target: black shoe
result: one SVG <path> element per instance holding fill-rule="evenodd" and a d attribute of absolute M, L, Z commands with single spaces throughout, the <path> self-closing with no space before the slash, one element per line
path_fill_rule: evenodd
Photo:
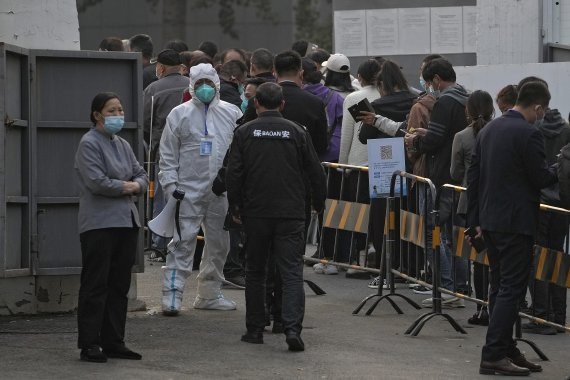
<path fill-rule="evenodd" d="M 289 351 L 294 351 L 298 352 L 300 351 L 304 351 L 305 348 L 304 343 L 301 338 L 299 334 L 293 333 L 288 333 L 286 337 L 286 342 L 288 346 Z"/>
<path fill-rule="evenodd" d="M 473 325 L 488 326 L 489 324 L 489 316 L 487 310 L 483 309 L 482 309 L 478 311 L 472 316 L 472 317 L 468 319 L 468 323 Z"/>
<path fill-rule="evenodd" d="M 120 346 L 107 349 L 103 349 L 103 352 L 107 357 L 112 358 L 124 359 L 133 360 L 142 360 L 142 355 L 131 350 L 125 346 Z"/>
<path fill-rule="evenodd" d="M 512 363 L 512 361 L 508 358 L 504 358 L 498 361 L 482 361 L 481 360 L 479 374 L 492 375 L 499 374 L 509 376 L 527 376 L 530 374 L 530 370 L 527 368 L 520 367 Z"/>
<path fill-rule="evenodd" d="M 540 372 L 542 371 L 542 367 L 538 364 L 528 361 L 522 353 L 519 353 L 517 356 L 513 357 L 509 357 L 513 364 L 520 367 L 529 369 L 532 372 Z"/>
<path fill-rule="evenodd" d="M 274 321 L 273 324 L 272 329 L 272 333 L 276 334 L 280 334 L 284 333 L 284 327 L 282 322 L 278 321 Z"/>
<path fill-rule="evenodd" d="M 249 331 L 245 334 L 241 336 L 241 341 L 254 344 L 263 344 L 263 333 L 261 332 L 253 332 Z"/>
<path fill-rule="evenodd" d="M 102 352 L 100 347 L 96 345 L 94 345 L 87 348 L 85 348 L 81 349 L 80 356 L 80 360 L 84 361 L 102 363 L 107 362 L 107 356 Z"/>
<path fill-rule="evenodd" d="M 557 330 L 552 327 L 544 325 L 540 325 L 532 322 L 527 322 L 529 323 L 524 323 L 521 327 L 523 332 L 528 333 L 544 335 L 555 335 L 557 334 Z"/>

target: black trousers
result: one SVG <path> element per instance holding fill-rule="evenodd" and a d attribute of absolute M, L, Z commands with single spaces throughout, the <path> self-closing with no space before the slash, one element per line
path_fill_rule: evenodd
<path fill-rule="evenodd" d="M 486 243 L 490 268 L 490 280 L 489 309 L 490 319 L 486 339 L 486 343 L 482 350 L 482 360 L 495 361 L 516 355 L 518 351 L 513 336 L 513 328 L 517 318 L 520 300 L 526 291 L 532 261 L 533 243 L 533 238 L 527 235 L 503 233 L 484 231 L 484 238 Z"/>
<path fill-rule="evenodd" d="M 246 326 L 249 331 L 263 331 L 265 324 L 265 307 L 267 266 L 271 248 L 274 256 L 276 267 L 280 275 L 282 284 L 282 311 L 281 316 L 285 332 L 301 333 L 304 316 L 305 298 L 303 283 L 303 261 L 302 257 L 305 247 L 305 220 L 244 217 L 244 225 L 247 236 L 246 253 Z"/>
<path fill-rule="evenodd" d="M 567 289 L 558 285 L 544 281 L 539 281 L 534 279 L 536 268 L 533 268 L 530 281 L 530 288 L 534 313 L 538 317 L 564 325 L 566 320 L 567 296 Z M 564 240 L 568 230 L 568 218 L 564 215 L 548 212 L 540 212 L 537 237 L 536 243 L 540 246 L 560 251 L 564 251 Z"/>
<path fill-rule="evenodd" d="M 78 304 L 78 348 L 86 348 L 92 345 L 97 345 L 110 349 L 124 345 L 125 328 L 128 300 L 127 295 L 130 287 L 131 277 L 131 270 L 135 260 L 139 228 L 106 228 L 87 231 L 80 234 L 83 267 L 81 274 L 81 281 Z"/>

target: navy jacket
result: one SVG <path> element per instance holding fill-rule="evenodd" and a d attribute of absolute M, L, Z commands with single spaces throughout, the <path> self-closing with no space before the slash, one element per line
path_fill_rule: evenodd
<path fill-rule="evenodd" d="M 538 217 L 540 190 L 557 182 L 556 174 L 548 168 L 545 160 L 544 145 L 542 134 L 537 128 L 527 122 L 519 112 L 510 109 L 506 114 L 492 121 L 478 134 L 471 164 L 468 170 L 468 226 L 479 226 L 485 231 L 521 234 L 535 236 Z"/>

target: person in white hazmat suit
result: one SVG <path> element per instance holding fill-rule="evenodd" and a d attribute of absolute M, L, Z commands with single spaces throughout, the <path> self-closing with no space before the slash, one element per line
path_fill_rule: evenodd
<path fill-rule="evenodd" d="M 214 68 L 209 64 L 200 64 L 190 69 L 190 86 L 191 100 L 174 108 L 168 116 L 160 142 L 159 181 L 168 200 L 176 188 L 185 190 L 185 197 L 181 202 L 179 223 L 181 237 L 176 233 L 169 244 L 163 280 L 162 310 L 165 315 L 177 315 L 180 311 L 185 283 L 191 272 L 197 237 L 201 224 L 205 235 L 205 245 L 198 275 L 197 296 L 193 305 L 195 309 L 236 310 L 235 302 L 225 299 L 221 291 L 223 276 L 223 269 L 229 248 L 229 234 L 223 228 L 228 206 L 226 195 L 216 196 L 211 190 L 213 181 L 222 165 L 224 157 L 232 140 L 236 122 L 242 115 L 240 108 L 219 99 L 220 81 Z"/>

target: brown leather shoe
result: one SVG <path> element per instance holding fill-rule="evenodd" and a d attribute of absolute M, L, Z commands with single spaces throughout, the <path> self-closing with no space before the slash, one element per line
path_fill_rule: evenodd
<path fill-rule="evenodd" d="M 530 370 L 527 368 L 520 367 L 514 364 L 510 359 L 506 357 L 502 359 L 497 361 L 482 361 L 481 360 L 479 374 L 492 375 L 499 374 L 509 376 L 527 376 L 530 374 Z"/>
<path fill-rule="evenodd" d="M 509 357 L 514 365 L 525 368 L 529 369 L 532 372 L 539 372 L 543 371 L 541 365 L 528 361 L 522 353 L 521 352 L 518 356 L 514 357 Z"/>

